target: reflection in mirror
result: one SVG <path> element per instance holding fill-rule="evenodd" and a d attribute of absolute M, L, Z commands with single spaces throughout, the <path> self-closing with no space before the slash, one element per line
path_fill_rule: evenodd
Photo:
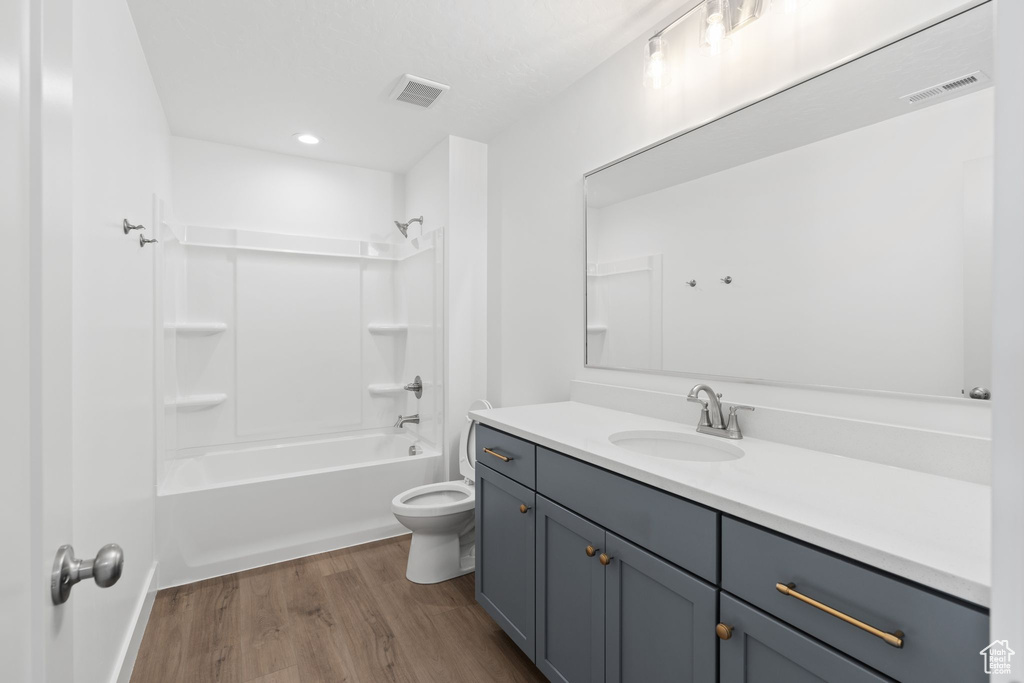
<path fill-rule="evenodd" d="M 587 176 L 587 366 L 944 396 L 965 396 L 975 387 L 990 387 L 991 235 L 993 114 L 991 4 L 983 5 Z"/>

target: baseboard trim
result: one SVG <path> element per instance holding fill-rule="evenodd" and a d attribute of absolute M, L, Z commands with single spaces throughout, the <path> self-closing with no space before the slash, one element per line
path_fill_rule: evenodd
<path fill-rule="evenodd" d="M 150 569 L 145 583 L 146 589 L 139 599 L 134 615 L 134 624 L 122 647 L 119 659 L 119 665 L 111 683 L 130 683 L 132 673 L 155 600 L 157 592 L 157 567 L 158 563 L 154 561 Z"/>

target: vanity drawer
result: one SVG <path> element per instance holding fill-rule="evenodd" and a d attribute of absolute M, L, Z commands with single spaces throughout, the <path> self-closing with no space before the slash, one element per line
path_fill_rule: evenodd
<path fill-rule="evenodd" d="M 615 533 L 712 583 L 716 583 L 718 574 L 718 513 L 659 490 L 538 446 L 537 461 L 537 488 L 538 492 Z"/>
<path fill-rule="evenodd" d="M 535 444 L 501 432 L 479 423 L 476 428 L 476 460 L 520 483 L 533 489 L 536 487 L 535 465 Z"/>
<path fill-rule="evenodd" d="M 722 520 L 722 588 L 884 673 L 904 682 L 921 681 L 984 681 L 988 679 L 982 669 L 979 652 L 989 643 L 988 618 L 984 611 L 802 543 L 724 516 Z M 794 596 L 794 592 L 888 634 L 902 633 L 902 648 L 889 645 L 884 639 Z M 788 595 L 779 591 L 775 584 L 793 584 Z"/>

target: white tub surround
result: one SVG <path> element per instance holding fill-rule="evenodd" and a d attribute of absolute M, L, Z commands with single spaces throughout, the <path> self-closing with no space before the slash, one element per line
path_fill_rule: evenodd
<path fill-rule="evenodd" d="M 749 437 L 734 442 L 709 436 L 705 439 L 737 445 L 745 452 L 741 458 L 722 462 L 673 461 L 635 454 L 612 444 L 608 438 L 617 432 L 649 430 L 679 432 L 696 435 L 695 426 L 574 402 L 562 402 L 471 412 L 472 416 L 483 424 L 622 475 L 974 603 L 987 606 L 990 598 L 990 488 L 985 485 Z"/>
<path fill-rule="evenodd" d="M 405 533 L 391 512 L 391 499 L 403 491 L 436 481 L 441 465 L 441 454 L 435 447 L 411 434 L 393 429 L 293 443 L 259 445 L 212 452 L 202 456 L 168 462 L 166 474 L 158 489 L 157 510 L 161 587 L 168 587 Z M 419 452 L 410 456 L 413 445 Z"/>

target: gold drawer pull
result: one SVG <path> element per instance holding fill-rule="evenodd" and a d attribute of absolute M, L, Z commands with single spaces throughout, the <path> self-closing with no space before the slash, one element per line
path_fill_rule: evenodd
<path fill-rule="evenodd" d="M 505 462 L 511 462 L 512 458 L 502 455 L 488 448 L 484 448 L 483 451 L 488 454 L 492 455 L 500 459 Z"/>
<path fill-rule="evenodd" d="M 602 565 L 607 566 L 611 563 L 612 557 L 604 553 L 599 556 L 599 561 Z"/>
<path fill-rule="evenodd" d="M 791 583 L 787 584 L 777 583 L 776 588 L 780 593 L 797 599 L 878 637 L 893 647 L 902 648 L 904 633 L 898 630 L 893 633 L 883 631 L 800 593 L 795 590 L 795 584 Z"/>
<path fill-rule="evenodd" d="M 716 634 L 720 640 L 729 640 L 732 636 L 732 627 L 729 626 L 723 623 L 719 623 L 716 627 Z"/>
<path fill-rule="evenodd" d="M 531 507 L 524 504 L 519 505 L 519 511 L 524 514 L 528 512 L 530 508 Z"/>
<path fill-rule="evenodd" d="M 587 557 L 594 557 L 598 551 L 594 546 L 588 545 L 585 550 Z"/>

